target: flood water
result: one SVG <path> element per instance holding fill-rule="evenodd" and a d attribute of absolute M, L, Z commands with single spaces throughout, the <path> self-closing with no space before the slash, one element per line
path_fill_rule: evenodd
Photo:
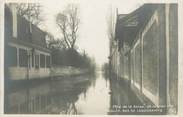
<path fill-rule="evenodd" d="M 123 85 L 119 84 L 118 81 L 113 80 L 109 80 L 108 76 L 104 75 L 102 71 L 98 71 L 95 75 L 91 75 L 91 74 L 74 77 L 61 78 L 57 78 L 37 83 L 32 83 L 28 85 L 22 87 L 16 88 L 10 88 L 6 91 L 5 100 L 5 113 L 20 114 L 20 113 L 25 114 L 29 113 L 32 114 L 116 114 L 112 112 L 116 109 L 116 106 L 129 104 L 134 103 L 139 103 L 133 99 L 130 99 L 134 96 L 129 96 L 129 92 L 127 88 Z"/>

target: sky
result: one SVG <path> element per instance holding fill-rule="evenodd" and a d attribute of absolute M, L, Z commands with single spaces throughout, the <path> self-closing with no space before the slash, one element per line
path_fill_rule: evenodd
<path fill-rule="evenodd" d="M 44 21 L 44 25 L 41 27 L 45 30 L 51 33 L 56 37 L 60 37 L 61 35 L 60 31 L 55 22 L 55 18 L 57 13 L 61 12 L 65 7 L 67 4 L 74 3 L 78 5 L 80 10 L 79 13 L 80 13 L 79 18 L 80 16 L 79 36 L 77 42 L 78 47 L 79 45 L 79 51 L 84 51 L 90 56 L 95 58 L 96 63 L 100 64 L 100 65 L 108 61 L 109 51 L 109 41 L 107 33 L 107 18 L 109 14 L 111 7 L 113 10 L 118 7 L 118 13 L 122 14 L 126 14 L 131 12 L 141 6 L 143 2 L 140 3 L 136 1 L 132 0 L 128 0 L 128 2 L 124 2 L 123 0 L 43 0 L 45 1 L 41 3 L 43 7 L 43 11 L 42 12 L 45 20 Z"/>

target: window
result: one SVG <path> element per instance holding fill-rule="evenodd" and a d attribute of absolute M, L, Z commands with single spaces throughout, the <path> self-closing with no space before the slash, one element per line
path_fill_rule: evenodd
<path fill-rule="evenodd" d="M 44 68 L 45 66 L 45 55 L 41 54 L 40 55 L 40 67 Z"/>
<path fill-rule="evenodd" d="M 20 67 L 27 67 L 28 65 L 28 61 L 27 50 L 21 49 L 19 49 L 19 63 Z"/>
<path fill-rule="evenodd" d="M 49 68 L 50 66 L 50 61 L 51 63 L 50 59 L 50 56 L 46 56 L 46 67 Z"/>
<path fill-rule="evenodd" d="M 13 47 L 9 47 L 8 50 L 8 58 L 7 56 L 9 66 L 17 66 L 17 48 Z"/>
<path fill-rule="evenodd" d="M 35 67 L 38 68 L 39 68 L 39 55 L 35 55 Z"/>

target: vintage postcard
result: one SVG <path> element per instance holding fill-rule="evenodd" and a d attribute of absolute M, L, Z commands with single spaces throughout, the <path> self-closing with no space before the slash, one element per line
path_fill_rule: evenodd
<path fill-rule="evenodd" d="M 157 0 L 151 1 L 130 0 L 126 1 L 122 0 L 47 0 L 21 1 L 8 0 L 2 1 L 1 8 L 1 54 L 1 65 L 2 69 L 1 74 L 1 86 L 2 90 L 0 95 L 2 98 L 1 108 L 3 116 L 15 116 L 19 115 L 24 116 L 31 115 L 35 116 L 44 115 L 54 116 L 61 115 L 134 115 L 158 115 L 181 116 L 182 111 L 181 109 L 182 105 L 180 97 L 182 96 L 181 90 L 182 82 L 180 71 L 183 63 L 181 51 L 182 45 L 181 21 L 182 17 L 181 12 L 182 6 L 180 1 L 166 0 L 161 2 Z"/>

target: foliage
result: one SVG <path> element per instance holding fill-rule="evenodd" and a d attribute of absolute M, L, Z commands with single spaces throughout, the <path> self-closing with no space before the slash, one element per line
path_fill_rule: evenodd
<path fill-rule="evenodd" d="M 74 49 L 60 49 L 52 48 L 52 64 L 58 66 L 71 66 L 81 68 L 89 68 L 93 69 L 95 68 L 95 64 L 94 59 L 92 59 L 84 52 L 85 53 L 80 53 L 78 52 Z"/>

